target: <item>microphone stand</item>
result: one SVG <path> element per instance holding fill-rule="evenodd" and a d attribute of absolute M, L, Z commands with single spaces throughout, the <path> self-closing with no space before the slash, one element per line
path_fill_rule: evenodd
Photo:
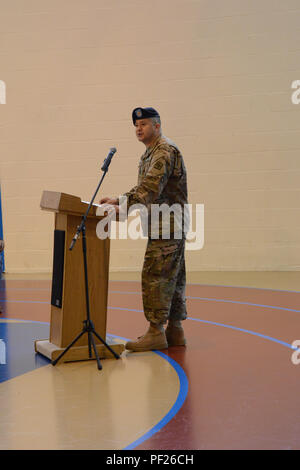
<path fill-rule="evenodd" d="M 56 365 L 57 363 L 78 340 L 86 333 L 88 334 L 88 344 L 89 358 L 92 359 L 92 346 L 94 351 L 99 371 L 102 367 L 93 335 L 95 335 L 113 355 L 117 359 L 121 358 L 104 340 L 95 330 L 94 325 L 90 317 L 90 309 L 88 285 L 87 253 L 86 232 L 85 222 L 91 207 L 109 167 L 112 157 L 116 151 L 116 149 L 112 148 L 105 160 L 101 169 L 104 172 L 86 211 L 82 218 L 81 224 L 77 228 L 76 233 L 68 250 L 72 250 L 81 232 L 82 234 L 82 246 L 84 266 L 85 289 L 86 305 L 86 318 L 83 322 L 83 329 L 57 358 L 52 361 L 52 365 Z"/>

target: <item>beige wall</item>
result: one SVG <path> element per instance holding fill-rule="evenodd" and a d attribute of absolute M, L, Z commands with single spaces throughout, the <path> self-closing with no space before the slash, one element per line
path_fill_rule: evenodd
<path fill-rule="evenodd" d="M 0 79 L 6 83 L 6 104 L 0 105 L 1 180 L 7 272 L 50 271 L 52 262 L 53 215 L 39 211 L 42 189 L 68 192 L 89 200 L 101 175 L 100 166 L 110 147 L 115 145 L 118 150 L 105 181 L 102 194 L 119 194 L 135 186 L 138 160 L 144 147 L 135 140 L 131 119 L 132 108 L 151 104 L 161 112 L 164 133 L 177 142 L 183 152 L 188 170 L 190 202 L 205 204 L 205 244 L 203 250 L 187 252 L 187 266 L 189 271 L 212 270 L 300 270 L 300 192 L 300 142 L 299 138 L 300 106 L 291 102 L 291 83 L 300 78 L 299 21 L 299 0 L 151 0 L 0 0 Z M 111 270 L 140 270 L 146 241 L 116 241 L 112 243 Z"/>

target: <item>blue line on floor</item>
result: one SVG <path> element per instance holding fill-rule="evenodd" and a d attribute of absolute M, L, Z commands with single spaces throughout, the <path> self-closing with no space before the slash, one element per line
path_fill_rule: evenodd
<path fill-rule="evenodd" d="M 177 398 L 175 402 L 169 411 L 156 425 L 143 435 L 139 438 L 130 444 L 122 450 L 131 450 L 133 449 L 151 437 L 163 428 L 178 412 L 182 406 L 186 398 L 188 391 L 188 380 L 186 375 L 184 371 L 178 363 L 173 359 L 167 355 L 162 352 L 157 350 L 151 351 L 155 353 L 168 362 L 175 370 L 178 376 L 179 380 L 179 392 Z M 109 334 L 108 336 L 128 341 L 129 339 L 118 336 Z"/>

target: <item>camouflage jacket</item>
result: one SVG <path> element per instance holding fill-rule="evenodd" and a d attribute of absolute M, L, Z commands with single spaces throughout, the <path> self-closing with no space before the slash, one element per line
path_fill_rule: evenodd
<path fill-rule="evenodd" d="M 141 204 L 147 208 L 147 215 L 148 235 L 155 233 L 159 230 L 159 237 L 168 238 L 162 235 L 168 232 L 168 222 L 170 229 L 170 234 L 178 233 L 182 233 L 184 221 L 184 205 L 188 203 L 187 194 L 187 176 L 183 158 L 179 149 L 171 140 L 163 136 L 159 136 L 159 138 L 154 142 L 153 146 L 147 149 L 140 159 L 138 177 L 138 184 L 123 196 L 127 196 L 127 205 L 128 209 L 135 204 Z M 153 205 L 165 207 L 168 217 L 160 216 L 158 219 L 150 216 Z M 174 212 L 169 209 L 173 205 Z"/>

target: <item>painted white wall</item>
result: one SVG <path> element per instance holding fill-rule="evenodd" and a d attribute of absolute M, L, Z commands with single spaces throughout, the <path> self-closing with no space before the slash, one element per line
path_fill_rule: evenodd
<path fill-rule="evenodd" d="M 48 272 L 52 266 L 53 215 L 40 211 L 39 204 L 43 189 L 76 194 L 86 201 L 91 197 L 101 175 L 100 167 L 111 146 L 118 148 L 103 186 L 102 195 L 118 195 L 136 185 L 138 159 L 145 149 L 136 140 L 131 120 L 131 110 L 137 106 L 154 106 L 162 116 L 163 132 L 178 144 L 184 154 L 188 175 L 190 204 L 202 203 L 205 207 L 205 242 L 203 250 L 187 252 L 187 267 L 189 271 L 214 270 L 299 270 L 300 264 L 300 142 L 299 137 L 300 105 L 292 103 L 292 83 L 300 78 L 299 21 L 299 0 L 226 0 L 84 0 L 12 0 L 0 3 L 1 16 L 0 79 L 6 83 L 6 105 L 0 105 L 1 180 L 7 272 Z M 112 242 L 111 270 L 141 270 L 145 241 L 117 240 Z"/>

